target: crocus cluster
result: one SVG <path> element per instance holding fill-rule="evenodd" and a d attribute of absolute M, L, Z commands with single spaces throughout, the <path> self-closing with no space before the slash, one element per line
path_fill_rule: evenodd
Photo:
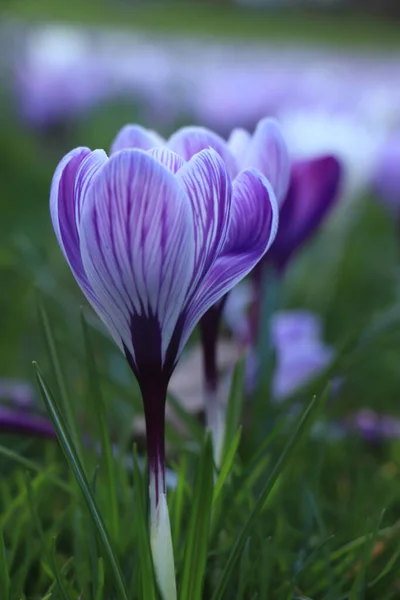
<path fill-rule="evenodd" d="M 151 537 L 156 570 L 163 595 L 167 599 L 176 597 L 174 579 L 159 562 L 160 539 L 168 548 L 167 556 L 173 555 L 165 497 L 164 417 L 167 388 L 180 354 L 193 329 L 206 312 L 227 294 L 229 290 L 251 271 L 267 251 L 275 238 L 278 222 L 278 210 L 273 187 L 268 179 L 255 168 L 238 169 L 235 161 L 211 132 L 181 130 L 165 143 L 155 134 L 134 126 L 123 130 L 113 144 L 110 157 L 103 151 L 77 148 L 64 157 L 57 168 L 52 181 L 50 205 L 54 229 L 60 246 L 78 284 L 125 356 L 140 386 L 145 411 L 149 467 Z M 273 139 L 270 163 L 274 166 L 275 183 L 280 181 L 287 169 L 275 164 Z M 276 135 L 276 146 L 282 142 Z"/>
<path fill-rule="evenodd" d="M 277 122 L 272 119 L 261 119 L 252 135 L 243 129 L 234 130 L 227 141 L 210 130 L 198 127 L 187 127 L 178 131 L 167 141 L 136 125 L 127 125 L 117 136 L 112 147 L 114 151 L 123 148 L 136 147 L 149 148 L 155 144 L 173 149 L 189 160 L 196 152 L 212 147 L 223 159 L 233 179 L 245 168 L 255 168 L 269 179 L 273 187 L 280 210 L 280 221 L 275 240 L 269 251 L 255 269 L 255 287 L 256 303 L 253 327 L 253 338 L 259 327 L 260 296 L 262 268 L 263 263 L 271 263 L 279 274 L 283 273 L 294 253 L 317 229 L 328 215 L 339 195 L 339 186 L 341 178 L 341 165 L 334 156 L 326 155 L 290 162 L 289 153 Z M 214 449 L 217 463 L 223 435 L 223 422 L 222 407 L 217 391 L 216 347 L 222 312 L 227 296 L 222 296 L 221 300 L 210 307 L 200 321 L 200 330 L 203 342 L 205 379 L 205 402 L 207 422 L 214 433 Z"/>

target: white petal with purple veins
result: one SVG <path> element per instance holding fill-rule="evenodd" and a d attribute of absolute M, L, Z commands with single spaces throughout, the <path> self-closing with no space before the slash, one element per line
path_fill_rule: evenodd
<path fill-rule="evenodd" d="M 173 173 L 175 173 L 185 164 L 185 160 L 179 156 L 179 155 L 165 147 L 160 147 L 156 148 L 153 148 L 148 151 L 148 154 L 154 158 L 158 162 L 164 166 Z"/>
<path fill-rule="evenodd" d="M 275 196 L 270 184 L 261 174 L 251 169 L 241 172 L 233 184 L 232 201 L 232 213 L 228 240 L 222 252 L 205 275 L 198 288 L 194 297 L 189 306 L 185 323 L 185 330 L 182 340 L 182 345 L 187 339 L 194 327 L 206 310 L 222 297 L 253 269 L 271 245 L 276 235 L 279 211 Z"/>
<path fill-rule="evenodd" d="M 260 171 L 270 182 L 272 186 L 279 204 L 283 202 L 288 189 L 290 177 L 290 159 L 287 147 L 278 122 L 273 119 L 267 118 L 259 122 L 253 135 L 249 145 L 244 167 L 252 167 Z"/>
<path fill-rule="evenodd" d="M 101 172 L 93 181 L 83 208 L 80 231 L 82 258 L 87 276 L 100 304 L 99 314 L 107 323 L 111 320 L 121 339 L 134 357 L 135 353 L 130 336 L 130 323 L 132 315 L 155 316 L 160 324 L 163 359 L 180 314 L 193 273 L 194 256 L 193 233 L 193 219 L 189 201 L 183 187 L 170 172 L 147 154 L 138 150 L 124 150 L 112 156 Z"/>
<path fill-rule="evenodd" d="M 228 140 L 228 145 L 237 162 L 239 166 L 244 166 L 248 152 L 249 146 L 251 142 L 251 137 L 250 133 L 246 130 L 241 128 L 237 128 L 232 131 L 230 136 Z"/>
<path fill-rule="evenodd" d="M 273 189 L 269 181 L 255 169 L 248 169 L 241 172 L 233 184 L 232 211 L 227 239 L 224 249 L 224 254 L 233 253 L 241 254 L 250 251 L 261 256 L 268 250 L 277 233 L 279 211 Z"/>
<path fill-rule="evenodd" d="M 197 283 L 210 268 L 224 245 L 228 229 L 232 190 L 230 178 L 223 161 L 214 150 L 204 150 L 196 155 L 179 170 L 177 177 L 185 188 L 191 203 L 193 213 L 194 227 L 195 264 L 191 288 L 193 292 Z"/>
<path fill-rule="evenodd" d="M 219 154 L 224 161 L 231 176 L 233 179 L 237 174 L 239 169 L 236 160 L 228 146 L 227 142 L 217 134 L 212 131 L 202 127 L 191 126 L 182 128 L 172 135 L 168 142 L 168 147 L 187 160 L 203 150 L 212 148 Z"/>
<path fill-rule="evenodd" d="M 91 302 L 95 304 L 96 300 L 85 273 L 80 252 L 80 243 L 76 215 L 80 213 L 79 206 L 83 200 L 80 191 L 86 190 L 86 184 L 106 160 L 107 158 L 104 152 L 100 151 L 93 153 L 87 148 L 77 148 L 65 156 L 58 166 L 52 180 L 50 199 L 50 209 L 53 225 L 59 244 L 74 275 L 85 294 Z"/>
<path fill-rule="evenodd" d="M 162 137 L 158 135 L 155 131 L 148 130 L 137 124 L 127 125 L 122 128 L 115 138 L 111 146 L 110 154 L 112 154 L 123 149 L 135 148 L 144 150 L 148 150 L 155 147 L 162 146 L 165 142 Z"/>

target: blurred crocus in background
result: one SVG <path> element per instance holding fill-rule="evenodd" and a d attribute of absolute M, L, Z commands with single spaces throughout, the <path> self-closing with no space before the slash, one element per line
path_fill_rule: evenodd
<path fill-rule="evenodd" d="M 253 269 L 272 243 L 277 229 L 278 211 L 272 187 L 266 178 L 254 169 L 243 170 L 233 183 L 224 161 L 212 148 L 195 154 L 188 160 L 164 147 L 147 150 L 129 149 L 116 151 L 109 159 L 104 151 L 79 148 L 70 152 L 59 164 L 53 178 L 50 203 L 53 225 L 59 244 L 78 283 L 125 356 L 140 386 L 145 411 L 149 467 L 151 540 L 156 573 L 163 597 L 169 600 L 176 597 L 172 547 L 165 491 L 164 419 L 167 388 L 182 349 L 195 326 L 207 310 Z"/>
<path fill-rule="evenodd" d="M 14 433 L 45 438 L 55 438 L 55 433 L 51 423 L 47 418 L 39 414 L 36 409 L 35 402 L 36 398 L 33 388 L 29 382 L 22 380 L 4 378 L 0 378 L 0 434 Z"/>
<path fill-rule="evenodd" d="M 323 342 L 323 323 L 319 316 L 309 311 L 302 309 L 296 310 L 278 310 L 271 315 L 269 335 L 271 347 L 275 355 L 275 364 L 271 384 L 271 396 L 274 401 L 279 402 L 291 396 L 305 384 L 325 370 L 331 363 L 335 355 L 334 349 Z M 260 363 L 257 351 L 252 342 L 249 332 L 249 311 L 253 299 L 251 285 L 246 281 L 236 287 L 228 296 L 223 316 L 226 325 L 246 351 L 246 387 L 248 394 L 252 394 L 256 388 L 259 377 Z"/>
<path fill-rule="evenodd" d="M 399 219 L 400 217 L 400 133 L 389 137 L 381 152 L 376 167 L 373 184 L 378 197 L 382 202 L 390 211 L 394 215 Z"/>
<path fill-rule="evenodd" d="M 271 323 L 271 334 L 272 342 L 276 355 L 276 366 L 272 383 L 272 396 L 274 400 L 281 401 L 290 396 L 311 379 L 327 368 L 334 358 L 334 349 L 322 342 L 322 326 L 321 319 L 316 315 L 310 312 L 302 310 L 292 311 L 281 311 L 274 314 Z"/>
<path fill-rule="evenodd" d="M 284 275 L 287 267 L 298 251 L 318 230 L 330 214 L 341 196 L 342 165 L 334 155 L 320 155 L 312 158 L 293 160 L 288 175 L 287 184 L 277 191 L 277 196 L 280 207 L 280 220 L 277 235 L 268 255 L 257 265 L 252 274 L 253 288 L 253 295 L 247 330 L 248 339 L 242 341 L 254 347 L 258 345 L 259 335 L 270 336 L 270 332 L 264 330 L 262 319 L 262 310 L 265 303 L 265 294 L 271 293 L 271 282 L 265 285 L 264 281 L 271 266 L 279 278 Z M 258 166 L 262 171 L 270 166 L 265 159 L 260 161 L 262 156 L 268 157 L 267 144 L 263 147 L 258 136 L 257 128 L 252 138 L 246 130 L 233 130 L 229 142 L 230 147 L 239 161 L 244 165 L 255 160 L 258 152 Z M 251 351 L 249 361 L 257 360 Z M 250 367 L 250 373 L 256 373 L 256 368 Z"/>
<path fill-rule="evenodd" d="M 370 186 L 375 166 L 385 138 L 385 128 L 372 122 L 349 106 L 344 109 L 335 109 L 323 107 L 298 107 L 279 111 L 279 117 L 286 140 L 293 160 L 300 160 L 316 158 L 325 155 L 332 155 L 339 159 L 343 169 L 342 177 L 343 181 L 343 196 L 350 200 L 356 198 Z"/>

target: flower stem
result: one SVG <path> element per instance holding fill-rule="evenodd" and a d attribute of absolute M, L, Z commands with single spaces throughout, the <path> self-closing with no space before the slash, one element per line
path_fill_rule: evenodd
<path fill-rule="evenodd" d="M 176 600 L 177 596 L 176 589 L 174 560 L 171 531 L 166 496 L 165 471 L 165 442 L 164 437 L 165 419 L 166 385 L 158 386 L 155 382 L 151 382 L 141 386 L 145 412 L 149 475 L 150 533 L 150 539 L 154 568 L 159 589 L 163 600 Z"/>

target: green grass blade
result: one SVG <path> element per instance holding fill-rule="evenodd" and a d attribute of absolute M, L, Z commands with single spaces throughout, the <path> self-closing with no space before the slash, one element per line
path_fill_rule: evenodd
<path fill-rule="evenodd" d="M 230 448 L 233 439 L 235 438 L 240 422 L 244 393 L 243 395 L 245 371 L 245 361 L 242 357 L 236 364 L 234 369 L 226 413 L 226 422 L 222 458 L 222 462 L 224 462 L 226 455 Z"/>
<path fill-rule="evenodd" d="M 8 565 L 6 553 L 5 543 L 2 529 L 0 529 L 0 598 L 5 600 L 9 600 L 10 596 L 10 581 L 8 569 Z"/>
<path fill-rule="evenodd" d="M 138 463 L 136 448 L 133 448 L 133 478 L 135 495 L 134 496 L 135 522 L 138 539 L 138 552 L 140 559 L 140 574 L 142 585 L 142 597 L 150 600 L 156 600 L 157 597 L 150 543 L 148 524 L 148 519 L 145 506 L 145 489 L 143 475 L 141 475 Z"/>
<path fill-rule="evenodd" d="M 66 590 L 62 580 L 59 568 L 57 562 L 56 538 L 54 536 L 53 540 L 52 559 L 54 575 L 56 580 L 57 584 L 62 600 L 71 600 Z"/>
<path fill-rule="evenodd" d="M 349 600 L 359 600 L 361 591 L 366 587 L 365 580 L 367 565 L 369 559 L 371 555 L 372 549 L 378 534 L 380 524 L 381 524 L 385 511 L 382 511 L 378 518 L 374 529 L 371 533 L 367 542 L 365 545 L 361 560 L 361 563 L 359 567 L 350 593 Z"/>
<path fill-rule="evenodd" d="M 237 430 L 235 437 L 234 437 L 226 454 L 219 474 L 216 481 L 214 490 L 213 501 L 213 505 L 217 500 L 222 490 L 226 480 L 232 468 L 233 463 L 240 443 L 242 430 L 241 427 Z"/>
<path fill-rule="evenodd" d="M 72 486 L 69 485 L 60 478 L 44 470 L 43 466 L 40 465 L 31 460 L 24 457 L 7 447 L 0 445 L 0 454 L 19 464 L 23 467 L 31 471 L 42 474 L 51 482 L 56 486 L 71 495 L 76 496 L 76 493 Z"/>
<path fill-rule="evenodd" d="M 108 500 L 107 506 L 109 518 L 108 520 L 113 542 L 117 543 L 119 539 L 119 519 L 116 474 L 116 467 L 113 455 L 106 419 L 104 403 L 99 383 L 99 379 L 95 361 L 94 354 L 87 323 L 82 311 L 81 318 L 85 349 L 87 358 L 88 380 L 88 391 L 92 401 L 92 407 L 98 421 L 98 427 L 100 435 L 102 452 L 104 457 Z"/>
<path fill-rule="evenodd" d="M 104 563 L 102 557 L 99 557 L 98 564 L 98 572 L 97 589 L 97 593 L 95 599 L 96 600 L 102 600 L 104 592 L 103 593 L 104 587 Z"/>
<path fill-rule="evenodd" d="M 187 459 L 184 455 L 180 462 L 180 467 L 175 469 L 178 478 L 176 487 L 172 494 L 170 514 L 171 514 L 171 524 L 173 545 L 176 553 L 179 542 L 183 520 L 185 495 L 188 495 L 188 490 L 190 490 L 188 482 L 188 463 Z"/>
<path fill-rule="evenodd" d="M 71 405 L 68 395 L 67 388 L 57 349 L 48 316 L 40 299 L 39 298 L 38 305 L 39 318 L 42 328 L 51 365 L 57 385 L 62 405 L 62 409 L 66 419 L 73 443 L 78 452 L 80 457 L 82 456 L 82 449 L 81 436 L 79 435 Z"/>
<path fill-rule="evenodd" d="M 75 447 L 74 446 L 66 424 L 60 411 L 45 383 L 37 365 L 34 364 L 36 371 L 37 380 L 41 394 L 50 418 L 56 431 L 62 450 L 81 490 L 83 498 L 95 527 L 101 540 L 112 570 L 116 586 L 118 590 L 120 598 L 124 600 L 128 600 L 125 585 L 119 565 L 113 549 L 102 517 L 95 501 Z"/>
<path fill-rule="evenodd" d="M 246 588 L 248 573 L 249 575 L 250 555 L 250 538 L 248 538 L 245 543 L 241 556 L 239 566 L 239 581 L 237 591 L 236 600 L 243 600 Z"/>
<path fill-rule="evenodd" d="M 192 508 L 189 521 L 186 540 L 180 595 L 180 600 L 201 600 L 205 574 L 212 507 L 214 473 L 213 472 L 213 452 L 211 438 L 207 433 L 197 469 L 193 493 Z"/>
<path fill-rule="evenodd" d="M 230 576 L 241 554 L 249 534 L 249 530 L 259 516 L 268 497 L 283 470 L 291 458 L 303 437 L 313 419 L 316 415 L 319 402 L 314 398 L 306 408 L 298 422 L 294 431 L 286 445 L 274 468 L 270 474 L 258 498 L 243 527 L 235 541 L 223 571 L 217 584 L 211 600 L 221 600 L 227 585 Z"/>

